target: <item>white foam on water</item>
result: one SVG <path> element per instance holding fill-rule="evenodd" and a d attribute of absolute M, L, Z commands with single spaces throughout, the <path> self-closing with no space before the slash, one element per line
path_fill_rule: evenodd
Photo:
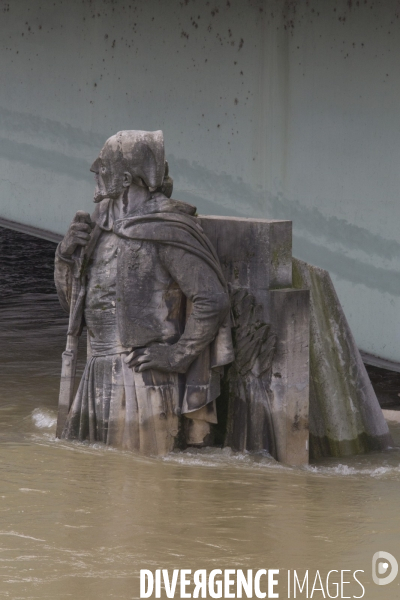
<path fill-rule="evenodd" d="M 164 462 L 175 463 L 186 466 L 199 466 L 204 467 L 219 468 L 224 465 L 250 468 L 254 467 L 259 468 L 267 468 L 285 470 L 291 470 L 291 467 L 286 466 L 278 462 L 266 452 L 254 454 L 246 452 L 236 452 L 228 447 L 223 448 L 208 447 L 200 449 L 190 448 L 184 451 L 179 451 L 173 452 L 161 458 Z"/>
<path fill-rule="evenodd" d="M 305 475 L 316 477 L 363 477 L 380 478 L 391 477 L 400 478 L 400 448 L 393 448 L 381 454 L 372 453 L 349 458 L 349 464 L 331 462 L 327 464 L 325 462 L 303 466 L 290 466 L 278 462 L 266 452 L 255 453 L 235 451 L 228 447 L 223 448 L 209 447 L 196 449 L 192 447 L 182 451 L 176 450 L 163 457 L 146 457 L 127 450 L 123 450 L 97 442 L 93 444 L 76 440 L 60 440 L 55 438 L 54 431 L 57 419 L 55 413 L 45 409 L 36 408 L 32 413 L 31 417 L 36 427 L 41 430 L 40 434 L 32 435 L 32 440 L 40 444 L 56 444 L 61 451 L 83 452 L 101 457 L 104 452 L 119 455 L 125 459 L 143 462 L 161 461 L 171 465 L 180 465 L 184 467 L 196 467 L 216 469 L 223 467 L 231 467 L 256 471 L 273 471 L 300 476 Z"/>
<path fill-rule="evenodd" d="M 305 474 L 320 477 L 365 477 L 380 478 L 394 476 L 398 479 L 400 472 L 399 453 L 382 455 L 362 455 L 361 460 L 355 460 L 356 456 L 349 459 L 349 464 L 340 463 L 331 465 L 317 464 L 302 466 L 289 466 L 278 462 L 266 452 L 254 454 L 246 452 L 236 452 L 229 448 L 209 448 L 200 449 L 190 448 L 184 451 L 178 451 L 161 458 L 164 462 L 179 464 L 185 466 L 195 466 L 217 468 L 224 466 L 230 466 L 249 469 L 265 469 L 301 475 Z"/>
<path fill-rule="evenodd" d="M 325 466 L 311 465 L 304 467 L 304 470 L 317 475 L 344 476 L 357 476 L 362 475 L 372 477 L 381 477 L 385 475 L 398 474 L 400 473 L 400 464 L 396 465 L 385 465 L 374 467 L 367 466 L 363 467 L 354 467 L 343 464 L 339 464 L 331 467 Z"/>
<path fill-rule="evenodd" d="M 35 426 L 40 429 L 47 429 L 55 427 L 57 420 L 56 415 L 52 412 L 48 411 L 44 409 L 37 408 L 33 410 L 33 411 L 31 416 Z"/>
<path fill-rule="evenodd" d="M 41 542 L 45 542 L 47 540 L 26 535 L 13 531 L 0 531 L 0 536 L 13 536 L 21 538 L 28 539 Z"/>

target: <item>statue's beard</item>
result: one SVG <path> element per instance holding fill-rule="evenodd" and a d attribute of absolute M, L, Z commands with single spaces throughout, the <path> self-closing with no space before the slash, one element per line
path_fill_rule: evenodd
<path fill-rule="evenodd" d="M 116 199 L 120 197 L 124 190 L 124 188 L 122 184 L 116 176 L 108 186 L 102 185 L 97 184 L 95 189 L 93 201 L 96 203 L 98 203 L 107 198 L 112 199 Z"/>

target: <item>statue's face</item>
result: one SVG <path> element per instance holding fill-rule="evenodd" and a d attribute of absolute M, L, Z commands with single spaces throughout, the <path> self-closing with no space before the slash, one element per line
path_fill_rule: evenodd
<path fill-rule="evenodd" d="M 94 196 L 94 202 L 99 202 L 105 198 L 118 199 L 124 190 L 123 181 L 123 175 L 122 168 L 118 168 L 119 165 L 100 157 L 96 162 L 97 164 L 95 172 L 96 186 Z"/>

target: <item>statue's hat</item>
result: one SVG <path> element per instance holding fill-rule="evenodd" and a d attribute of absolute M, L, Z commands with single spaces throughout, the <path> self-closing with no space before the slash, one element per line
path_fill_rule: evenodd
<path fill-rule="evenodd" d="M 163 132 L 160 130 L 152 132 L 136 130 L 124 130 L 110 137 L 105 143 L 98 157 L 91 166 L 90 170 L 98 173 L 101 161 L 119 163 L 123 170 L 127 170 L 134 177 L 140 177 L 149 188 L 156 188 L 162 185 L 165 169 L 165 157 Z"/>

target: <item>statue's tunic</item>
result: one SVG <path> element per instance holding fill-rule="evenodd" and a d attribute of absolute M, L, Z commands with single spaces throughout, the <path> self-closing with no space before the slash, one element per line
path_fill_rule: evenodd
<path fill-rule="evenodd" d="M 121 343 L 117 326 L 116 313 L 116 289 L 117 267 L 118 237 L 112 232 L 103 231 L 95 248 L 87 272 L 87 286 L 84 313 L 85 320 L 89 335 L 92 356 L 112 355 L 126 351 L 130 348 L 124 348 Z"/>
<path fill-rule="evenodd" d="M 123 359 L 131 349 L 124 347 L 121 343 L 117 325 L 116 308 L 116 290 L 118 238 L 113 232 L 103 231 L 96 246 L 87 273 L 87 288 L 84 312 L 91 351 L 79 388 L 71 408 L 64 433 L 64 437 L 99 441 L 111 445 L 133 450 L 137 450 L 145 454 L 164 454 L 172 449 L 178 430 L 179 399 L 177 374 L 158 373 L 153 386 L 146 385 L 143 379 L 144 374 L 136 373 L 126 365 Z"/>
<path fill-rule="evenodd" d="M 103 201 L 103 213 L 95 217 L 102 230 L 86 271 L 86 292 L 82 314 L 87 326 L 91 352 L 79 388 L 68 415 L 63 437 L 102 442 L 148 454 L 164 454 L 172 449 L 177 435 L 180 412 L 215 423 L 215 399 L 219 394 L 219 367 L 231 361 L 231 349 L 225 341 L 230 330 L 225 323 L 229 307 L 228 295 L 219 274 L 219 264 L 209 251 L 203 234 L 191 217 L 170 215 L 164 211 L 172 206 L 164 198 L 153 201 L 153 214 L 113 221 L 107 202 Z M 171 348 L 170 362 L 182 365 L 186 376 L 152 370 L 137 373 L 126 365 L 123 359 L 133 348 L 148 346 L 153 343 L 165 343 Z M 57 254 L 55 276 L 57 289 L 62 306 L 68 306 L 73 264 Z"/>

